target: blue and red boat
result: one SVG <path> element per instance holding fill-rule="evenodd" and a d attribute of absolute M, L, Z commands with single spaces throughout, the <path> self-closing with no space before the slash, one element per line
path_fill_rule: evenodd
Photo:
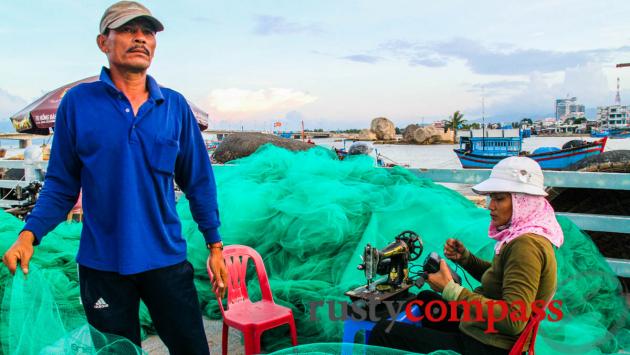
<path fill-rule="evenodd" d="M 522 135 L 517 136 L 485 137 L 460 137 L 460 149 L 453 149 L 464 168 L 490 169 L 501 160 L 510 156 L 527 156 L 537 161 L 543 170 L 560 170 L 568 167 L 587 157 L 601 154 L 604 150 L 608 137 L 591 142 L 584 141 L 563 149 L 555 148 L 539 148 L 529 155 L 522 151 Z"/>
<path fill-rule="evenodd" d="M 615 128 L 596 130 L 591 131 L 591 137 L 608 137 L 612 139 L 619 139 L 630 138 L 630 127 L 625 127 L 623 128 Z"/>

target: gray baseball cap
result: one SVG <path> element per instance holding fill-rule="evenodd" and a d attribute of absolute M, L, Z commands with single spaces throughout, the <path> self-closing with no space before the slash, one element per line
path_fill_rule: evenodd
<path fill-rule="evenodd" d="M 134 1 L 119 1 L 105 10 L 100 22 L 100 33 L 104 34 L 107 29 L 115 29 L 120 27 L 130 21 L 137 18 L 144 18 L 151 22 L 155 28 L 156 32 L 164 30 L 164 27 L 160 21 L 156 19 L 146 7 L 139 3 Z"/>

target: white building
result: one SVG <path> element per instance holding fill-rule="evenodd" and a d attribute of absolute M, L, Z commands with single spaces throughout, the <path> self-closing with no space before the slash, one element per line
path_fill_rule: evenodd
<path fill-rule="evenodd" d="M 564 121 L 568 119 L 573 119 L 578 118 L 585 117 L 585 106 L 577 103 L 577 97 L 571 97 L 573 98 L 559 99 L 556 100 L 555 109 L 555 119 L 558 121 Z"/>
<path fill-rule="evenodd" d="M 613 105 L 611 106 L 597 107 L 597 120 L 600 127 L 605 128 L 621 128 L 630 126 L 630 110 L 628 106 L 622 105 Z"/>

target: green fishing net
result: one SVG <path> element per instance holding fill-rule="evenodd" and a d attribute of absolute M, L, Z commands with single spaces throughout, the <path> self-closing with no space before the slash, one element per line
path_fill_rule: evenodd
<path fill-rule="evenodd" d="M 297 326 L 299 343 L 305 345 L 304 351 L 336 354 L 342 346 L 343 320 L 330 320 L 328 303 L 311 311 L 312 302 L 332 301 L 334 314 L 341 317 L 341 302 L 349 301 L 344 292 L 365 283 L 363 272 L 356 269 L 365 245 L 369 243 L 379 248 L 389 244 L 401 231 L 412 230 L 421 235 L 424 245 L 423 255 L 415 262 L 419 264 L 430 251 L 441 253 L 446 238 L 458 238 L 475 254 L 487 260 L 492 258 L 494 241 L 487 237 L 489 214 L 456 192 L 427 180 L 421 179 L 402 168 L 385 169 L 375 168 L 373 160 L 365 156 L 354 156 L 340 162 L 328 149 L 316 148 L 303 152 L 292 152 L 272 146 L 263 146 L 255 155 L 235 161 L 232 166 L 215 166 L 222 225 L 220 231 L 225 244 L 243 244 L 253 247 L 262 255 L 276 302 L 293 310 Z M 0 291 L 2 298 L 0 340 L 4 353 L 12 353 L 26 345 L 26 353 L 35 353 L 48 346 L 77 343 L 85 347 L 85 354 L 99 350 L 85 339 L 90 332 L 82 314 L 74 258 L 77 250 L 81 224 L 62 223 L 37 246 L 28 278 L 10 277 L 6 271 L 0 272 Z M 559 288 L 554 299 L 562 301 L 563 320 L 556 322 L 543 321 L 535 350 L 541 354 L 592 354 L 611 353 L 630 348 L 630 326 L 628 306 L 622 296 L 620 283 L 590 239 L 567 220 L 560 220 L 565 234 L 565 245 L 557 251 Z M 177 206 L 189 250 L 189 259 L 196 268 L 196 284 L 205 315 L 218 320 L 221 316 L 204 267 L 208 252 L 191 216 L 187 201 L 182 197 Z M 4 252 L 13 242 L 24 223 L 7 214 L 0 214 L 0 252 Z M 263 347 L 267 351 L 280 351 L 291 346 L 287 326 L 264 332 Z M 50 302 L 36 318 L 28 319 L 28 331 L 23 327 L 9 325 L 11 319 L 21 321 L 24 306 L 39 307 L 42 302 Z M 143 334 L 154 332 L 145 306 L 140 310 Z M 49 292 L 41 300 L 28 294 L 28 284 L 33 289 L 47 288 Z M 261 299 L 256 280 L 249 281 L 250 299 Z M 102 338 L 96 343 L 114 346 L 128 346 L 116 338 Z M 385 354 L 391 350 L 365 347 L 366 353 Z M 47 332 L 52 326 L 60 330 L 39 339 L 33 335 Z M 479 284 L 469 275 L 465 286 L 473 288 Z"/>
<path fill-rule="evenodd" d="M 279 350 L 271 353 L 273 355 L 291 355 L 296 354 L 307 355 L 384 355 L 401 355 L 410 354 L 409 352 L 400 350 L 360 344 L 352 344 L 352 345 L 340 343 L 313 343 L 311 344 L 301 345 L 291 348 Z M 433 352 L 430 355 L 457 355 L 456 351 L 442 350 Z"/>
<path fill-rule="evenodd" d="M 69 224 L 63 223 L 46 237 L 46 241 L 42 246 L 37 248 L 29 268 L 28 277 L 24 275 L 19 267 L 14 277 L 10 275 L 7 269 L 2 264 L 0 270 L 0 354 L 142 354 L 142 350 L 126 339 L 118 336 L 99 332 L 88 325 L 80 301 L 76 264 L 74 260 L 78 247 L 81 225 L 77 223 Z M 0 253 L 4 253 L 15 240 L 17 235 L 23 226 L 23 222 L 3 211 L 0 215 Z"/>

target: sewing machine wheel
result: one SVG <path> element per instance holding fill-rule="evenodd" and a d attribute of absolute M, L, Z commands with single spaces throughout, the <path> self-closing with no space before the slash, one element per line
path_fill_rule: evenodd
<path fill-rule="evenodd" d="M 423 244 L 421 239 L 419 235 L 412 231 L 404 231 L 396 237 L 402 239 L 408 244 L 410 254 L 409 259 L 411 261 L 417 260 L 423 252 Z"/>

